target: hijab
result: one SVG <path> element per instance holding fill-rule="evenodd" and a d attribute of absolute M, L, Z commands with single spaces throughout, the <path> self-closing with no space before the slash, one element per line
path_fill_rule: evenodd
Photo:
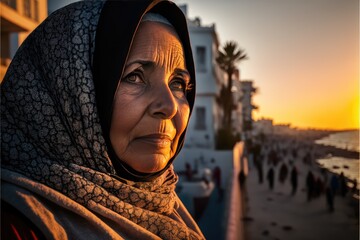
<path fill-rule="evenodd" d="M 177 177 L 172 168 L 172 162 L 183 145 L 185 131 L 182 135 L 175 155 L 163 170 L 154 174 L 135 173 L 120 164 L 113 151 L 109 138 L 113 99 L 135 34 L 143 16 L 148 12 L 156 13 L 165 17 L 175 28 L 183 45 L 187 68 L 191 76 L 191 83 L 195 85 L 195 74 L 186 20 L 180 9 L 173 2 L 160 0 L 143 0 L 125 1 L 83 1 L 72 4 L 53 13 L 40 26 L 34 30 L 19 48 L 9 67 L 1 86 L 1 168 L 21 175 L 54 189 L 80 204 L 96 212 L 94 205 L 98 205 L 114 212 L 164 239 L 202 238 L 202 233 L 173 216 L 178 204 L 175 189 Z M 195 88 L 186 95 L 191 111 L 194 103 Z"/>
<path fill-rule="evenodd" d="M 193 108 L 195 93 L 195 74 L 190 42 L 186 23 L 186 19 L 181 11 L 175 4 L 171 4 L 167 1 L 155 1 L 153 2 L 148 0 L 143 6 L 139 6 L 139 1 L 108 1 L 103 8 L 99 21 L 96 37 L 96 46 L 94 54 L 94 81 L 99 112 L 101 125 L 108 148 L 108 153 L 118 174 L 134 181 L 141 180 L 146 181 L 158 176 L 164 172 L 171 164 L 183 146 L 185 131 L 180 138 L 177 149 L 175 154 L 164 169 L 158 172 L 151 174 L 143 174 L 136 171 L 118 159 L 111 145 L 109 136 L 110 130 L 114 96 L 119 80 L 122 75 L 131 44 L 142 18 L 146 12 L 157 13 L 164 17 L 170 22 L 177 32 L 183 45 L 185 55 L 186 67 L 190 74 L 191 80 L 190 84 L 194 85 L 194 89 L 187 93 L 187 98 L 190 108 L 190 115 Z M 124 46 L 128 50 L 124 51 Z"/>

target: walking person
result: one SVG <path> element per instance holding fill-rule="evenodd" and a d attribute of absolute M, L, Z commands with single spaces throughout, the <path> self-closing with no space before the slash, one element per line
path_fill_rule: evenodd
<path fill-rule="evenodd" d="M 326 202 L 329 212 L 333 212 L 335 210 L 334 205 L 334 194 L 331 188 L 332 187 L 327 186 L 325 191 L 326 197 Z"/>
<path fill-rule="evenodd" d="M 288 173 L 288 168 L 286 164 L 284 163 L 282 163 L 280 168 L 279 175 L 279 181 L 280 183 L 284 183 L 285 179 L 286 180 Z"/>
<path fill-rule="evenodd" d="M 339 177 L 340 193 L 342 197 L 345 197 L 348 191 L 348 189 L 346 179 L 343 172 L 341 172 L 339 176 Z"/>
<path fill-rule="evenodd" d="M 215 186 L 217 190 L 218 194 L 218 202 L 221 202 L 223 198 L 223 190 L 221 182 L 221 168 L 218 166 L 216 166 L 213 171 L 213 179 L 215 183 Z"/>
<path fill-rule="evenodd" d="M 274 186 L 274 182 L 275 174 L 273 167 L 270 167 L 269 171 L 268 169 L 267 178 L 269 186 L 269 189 L 272 190 L 273 190 Z"/>
<path fill-rule="evenodd" d="M 338 177 L 334 174 L 333 173 L 330 179 L 330 185 L 332 192 L 334 196 L 335 197 L 338 191 L 339 185 L 339 181 Z"/>
<path fill-rule="evenodd" d="M 314 195 L 314 189 L 315 179 L 313 174 L 311 170 L 309 170 L 309 171 L 306 178 L 307 195 L 307 201 L 311 201 Z"/>
<path fill-rule="evenodd" d="M 291 171 L 291 173 L 290 180 L 292 189 L 291 194 L 294 195 L 295 195 L 297 190 L 298 184 L 298 172 L 296 167 L 294 165 Z"/>

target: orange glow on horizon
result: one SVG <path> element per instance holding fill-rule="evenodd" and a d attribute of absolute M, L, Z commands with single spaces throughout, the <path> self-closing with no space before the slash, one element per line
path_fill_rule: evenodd
<path fill-rule="evenodd" d="M 249 59 L 239 64 L 241 80 L 253 80 L 259 92 L 254 95 L 253 103 L 260 108 L 253 113 L 255 120 L 264 117 L 272 119 L 274 123 L 290 124 L 294 127 L 328 129 L 352 129 L 359 128 L 359 52 L 359 0 L 340 1 L 342 0 L 329 1 L 325 0 L 306 1 L 208 1 L 206 9 L 200 0 L 175 0 L 179 3 L 188 3 L 189 18 L 200 17 L 204 25 L 215 23 L 221 45 L 225 42 L 231 40 L 238 42 L 239 46 L 245 50 Z"/>
<path fill-rule="evenodd" d="M 359 95 L 358 93 L 341 101 L 334 100 L 326 105 L 322 105 L 313 103 L 311 109 L 309 105 L 303 109 L 299 108 L 281 109 L 277 111 L 273 109 L 266 114 L 262 114 L 261 112 L 266 113 L 265 109 L 260 109 L 260 112 L 254 111 L 254 119 L 259 119 L 263 117 L 273 119 L 275 124 L 291 124 L 292 127 L 326 129 L 340 130 L 347 129 L 360 129 L 359 108 L 360 108 L 359 99 Z M 271 115 L 267 114 L 271 112 Z"/>

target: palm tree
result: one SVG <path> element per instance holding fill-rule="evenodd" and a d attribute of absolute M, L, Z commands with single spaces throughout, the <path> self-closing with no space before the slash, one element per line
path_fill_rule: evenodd
<path fill-rule="evenodd" d="M 224 113 L 223 124 L 231 131 L 232 127 L 231 120 L 232 111 L 234 107 L 231 89 L 232 89 L 232 77 L 235 71 L 239 69 L 234 65 L 239 62 L 248 59 L 248 58 L 244 50 L 239 48 L 237 43 L 233 41 L 228 41 L 218 53 L 216 60 L 219 66 L 222 70 L 226 72 L 227 76 L 227 86 L 223 85 L 218 100 L 218 104 L 222 105 Z"/>

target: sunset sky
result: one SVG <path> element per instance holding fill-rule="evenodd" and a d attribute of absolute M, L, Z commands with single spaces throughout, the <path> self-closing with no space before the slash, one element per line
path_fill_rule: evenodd
<path fill-rule="evenodd" d="M 249 59 L 239 64 L 242 80 L 253 80 L 259 91 L 253 100 L 254 104 L 259 106 L 259 111 L 255 112 L 255 118 L 267 117 L 273 119 L 275 123 L 289 123 L 297 127 L 307 127 L 340 129 L 359 128 L 359 0 L 353 0 L 185 0 L 174 0 L 178 4 L 187 3 L 189 18 L 200 17 L 204 25 L 215 23 L 221 45 L 230 40 L 236 41 L 248 54 Z"/>

